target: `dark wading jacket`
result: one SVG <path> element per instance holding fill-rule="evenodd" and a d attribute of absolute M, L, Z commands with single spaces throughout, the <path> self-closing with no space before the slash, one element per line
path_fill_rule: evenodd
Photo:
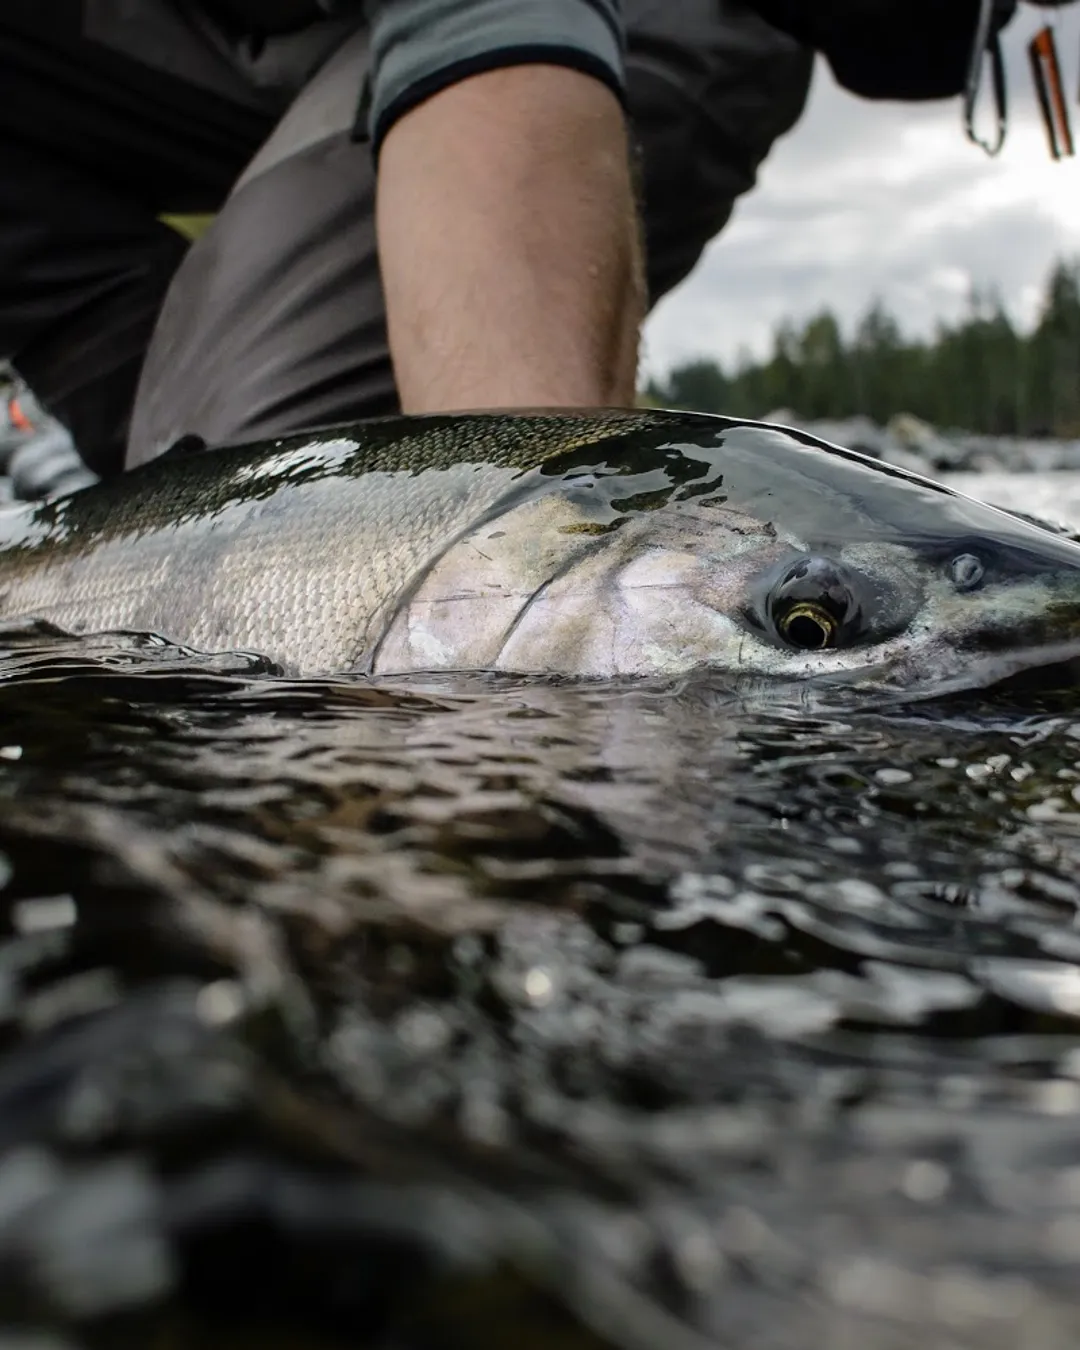
<path fill-rule="evenodd" d="M 769 22 L 826 55 L 837 81 L 852 92 L 870 98 L 912 100 L 951 97 L 963 90 L 979 15 L 980 0 L 747 0 Z M 994 0 L 993 32 L 997 33 L 1012 16 L 1018 0 Z"/>
<path fill-rule="evenodd" d="M 864 97 L 909 100 L 949 97 L 962 91 L 978 17 L 980 0 L 745 0 L 769 23 L 826 56 L 840 85 Z M 316 16 L 364 10 L 363 0 L 203 0 L 204 7 L 220 18 L 250 32 L 279 33 L 304 25 Z M 997 32 L 1014 13 L 1018 0 L 994 0 L 994 28 Z M 1071 0 L 1043 0 L 1061 5 Z"/>

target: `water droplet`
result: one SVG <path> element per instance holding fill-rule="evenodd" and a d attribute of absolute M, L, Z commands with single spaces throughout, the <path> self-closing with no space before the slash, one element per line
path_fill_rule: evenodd
<path fill-rule="evenodd" d="M 888 786 L 904 784 L 913 781 L 913 775 L 909 771 L 897 768 L 884 768 L 876 771 L 874 777 L 878 782 Z"/>
<path fill-rule="evenodd" d="M 523 980 L 525 995 L 534 1006 L 543 1006 L 549 1003 L 554 995 L 554 983 L 548 972 L 539 967 L 534 967 L 527 972 Z"/>
<path fill-rule="evenodd" d="M 244 1005 L 244 994 L 241 986 L 236 980 L 222 979 L 203 986 L 196 997 L 196 1012 L 202 1021 L 210 1025 L 222 1025 L 232 1021 L 242 1013 Z"/>
<path fill-rule="evenodd" d="M 911 1200 L 921 1203 L 931 1203 L 941 1198 L 950 1186 L 950 1175 L 947 1169 L 938 1163 L 928 1160 L 918 1160 L 913 1162 L 905 1169 L 900 1185 L 901 1192 Z"/>
<path fill-rule="evenodd" d="M 77 918 L 77 906 L 71 895 L 58 895 L 18 901 L 12 908 L 12 922 L 17 932 L 24 935 L 32 933 L 51 931 L 73 925 Z"/>
<path fill-rule="evenodd" d="M 435 1010 L 427 1008 L 418 1008 L 403 1014 L 398 1020 L 396 1029 L 398 1037 L 409 1049 L 421 1054 L 435 1052 L 446 1046 L 450 1040 L 451 1030 L 445 1018 Z"/>

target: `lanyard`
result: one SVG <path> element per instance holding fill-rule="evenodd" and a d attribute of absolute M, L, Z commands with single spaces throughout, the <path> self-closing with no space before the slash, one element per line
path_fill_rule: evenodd
<path fill-rule="evenodd" d="M 1061 75 L 1053 28 L 1046 26 L 1038 32 L 1029 44 L 1028 51 L 1035 86 L 1052 157 L 1057 160 L 1074 154 L 1073 139 Z"/>

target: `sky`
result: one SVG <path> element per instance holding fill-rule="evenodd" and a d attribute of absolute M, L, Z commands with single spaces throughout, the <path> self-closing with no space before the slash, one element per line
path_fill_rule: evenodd
<path fill-rule="evenodd" d="M 682 361 L 705 355 L 732 366 L 744 350 L 757 357 L 770 351 L 773 328 L 785 317 L 799 321 L 828 305 L 849 331 L 875 298 L 881 298 L 909 336 L 931 335 L 936 322 L 962 314 L 972 285 L 997 288 L 1015 322 L 1026 328 L 1033 323 L 1046 274 L 1057 256 L 1080 256 L 1080 156 L 1053 162 L 1036 102 L 1025 48 L 1030 37 L 1052 15 L 1074 138 L 1080 151 L 1080 4 L 1055 12 L 1023 4 L 1002 37 L 1009 79 L 1010 126 L 1004 149 L 993 160 L 964 136 L 960 99 L 920 104 L 886 104 L 857 99 L 837 87 L 825 62 L 818 59 L 808 108 L 794 130 L 774 146 L 752 191 L 741 199 L 726 230 L 709 246 L 691 276 L 660 302 L 644 327 L 643 375 L 659 375 Z"/>

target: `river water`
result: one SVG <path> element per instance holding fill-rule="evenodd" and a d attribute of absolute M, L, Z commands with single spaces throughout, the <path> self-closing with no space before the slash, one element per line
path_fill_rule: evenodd
<path fill-rule="evenodd" d="M 735 688 L 711 678 L 632 688 L 496 679 L 286 682 L 245 656 L 198 660 L 157 644 L 49 639 L 12 648 L 0 663 L 0 902 L 8 929 L 0 951 L 0 1347 L 374 1347 L 378 1350 L 626 1350 L 1066 1347 L 1080 1335 L 1080 710 L 1075 690 L 1023 687 L 897 708 L 859 697 L 813 706 L 794 691 Z M 1046 481 L 1011 478 L 1011 505 L 1039 510 Z"/>

